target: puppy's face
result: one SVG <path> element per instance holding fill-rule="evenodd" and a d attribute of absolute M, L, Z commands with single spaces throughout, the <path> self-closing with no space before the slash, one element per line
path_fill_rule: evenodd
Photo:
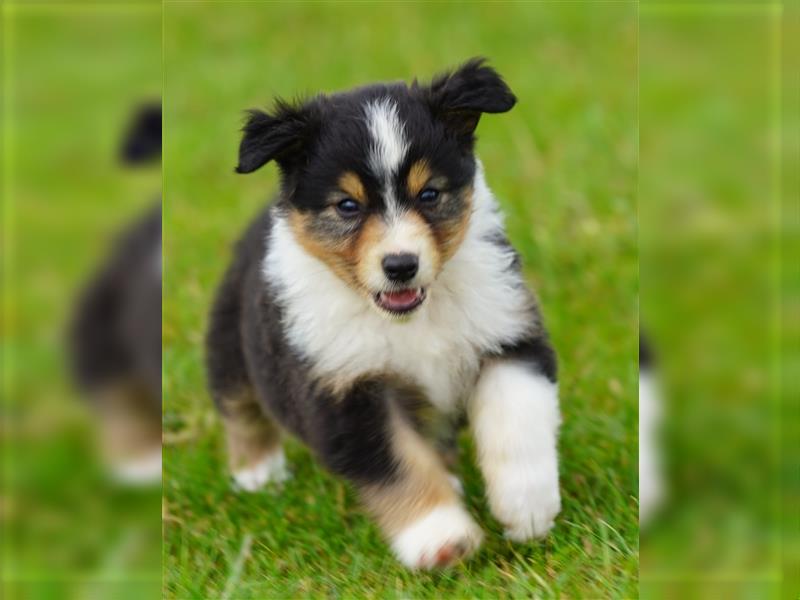
<path fill-rule="evenodd" d="M 329 96 L 320 96 L 298 106 L 279 103 L 273 114 L 251 112 L 240 151 L 239 172 L 250 172 L 274 158 L 282 169 L 283 205 L 297 242 L 389 317 L 403 317 L 424 303 L 429 288 L 463 240 L 472 210 L 472 185 L 475 173 L 474 130 L 482 112 L 505 112 L 513 106 L 515 99 L 498 74 L 477 60 L 434 80 L 429 86 L 397 84 L 372 86 Z"/>

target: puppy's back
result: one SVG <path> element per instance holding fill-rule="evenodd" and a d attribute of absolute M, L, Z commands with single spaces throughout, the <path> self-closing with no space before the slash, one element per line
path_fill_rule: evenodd
<path fill-rule="evenodd" d="M 247 282 L 256 276 L 266 251 L 267 240 L 271 226 L 270 208 L 258 214 L 235 245 L 233 258 L 217 291 L 211 311 L 206 341 L 206 362 L 209 386 L 215 399 L 237 391 L 249 383 L 243 350 L 241 331 Z"/>

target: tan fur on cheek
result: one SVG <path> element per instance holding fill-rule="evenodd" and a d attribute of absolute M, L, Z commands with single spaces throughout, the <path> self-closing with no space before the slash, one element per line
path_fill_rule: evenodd
<path fill-rule="evenodd" d="M 307 252 L 324 263 L 336 274 L 351 286 L 358 287 L 358 283 L 354 267 L 356 261 L 352 242 L 348 240 L 329 240 L 313 235 L 309 220 L 312 217 L 293 210 L 288 217 L 289 224 L 295 239 Z"/>
<path fill-rule="evenodd" d="M 473 192 L 472 187 L 463 192 L 463 201 L 465 205 L 458 219 L 450 221 L 440 226 L 435 229 L 436 244 L 443 263 L 449 260 L 456 252 L 461 245 L 467 233 L 472 212 L 473 199 L 472 201 Z"/>
<path fill-rule="evenodd" d="M 416 197 L 430 179 L 432 174 L 426 160 L 419 160 L 412 165 L 410 169 L 407 181 L 407 184 L 409 192 L 412 197 Z"/>

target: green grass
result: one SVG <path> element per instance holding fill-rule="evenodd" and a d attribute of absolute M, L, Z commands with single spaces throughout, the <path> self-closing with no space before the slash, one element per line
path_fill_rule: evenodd
<path fill-rule="evenodd" d="M 2 487 L 0 493 L 3 598 L 115 597 L 132 598 L 158 594 L 160 583 L 158 548 L 160 505 L 158 491 L 129 492 L 111 484 L 98 459 L 90 411 L 76 394 L 67 375 L 64 335 L 77 292 L 106 253 L 114 232 L 152 203 L 160 182 L 159 171 L 128 172 L 117 163 L 117 150 L 122 130 L 134 105 L 159 94 L 160 12 L 158 7 L 87 8 L 7 2 L 3 7 L 4 77 L 4 145 L 2 243 L 3 277 L 3 311 L 0 354 L 2 358 Z"/>
<path fill-rule="evenodd" d="M 167 3 L 165 7 L 165 181 L 164 402 L 165 452 L 163 565 L 167 597 L 270 597 L 323 596 L 350 597 L 470 597 L 525 596 L 628 597 L 637 596 L 638 549 L 637 488 L 637 403 L 636 76 L 636 4 L 353 4 Z M 488 512 L 467 438 L 462 468 L 469 506 L 488 534 L 477 557 L 451 570 L 432 574 L 412 574 L 396 564 L 372 523 L 360 512 L 350 486 L 324 472 L 304 448 L 292 442 L 288 452 L 294 476 L 283 488 L 252 495 L 233 494 L 227 479 L 221 430 L 203 381 L 202 346 L 209 301 L 230 256 L 230 245 L 276 187 L 274 166 L 244 178 L 233 174 L 243 109 L 267 104 L 273 96 L 339 89 L 375 80 L 425 77 L 474 55 L 486 55 L 509 82 L 521 102 L 509 115 L 487 116 L 480 125 L 478 150 L 491 186 L 502 203 L 512 240 L 522 254 L 529 281 L 537 290 L 560 360 L 563 425 L 560 444 L 563 511 L 547 541 L 518 545 L 507 544 Z"/>
<path fill-rule="evenodd" d="M 796 441 L 780 449 L 779 423 L 792 421 L 781 416 L 780 336 L 797 340 L 796 300 L 779 298 L 780 269 L 797 272 L 787 257 L 781 268 L 776 237 L 782 220 L 787 231 L 796 226 L 796 209 L 780 217 L 780 108 L 777 103 L 779 12 L 767 3 L 740 11 L 733 5 L 700 8 L 662 6 L 658 9 L 641 7 L 641 104 L 640 207 L 641 297 L 644 322 L 658 348 L 666 401 L 663 443 L 670 498 L 641 539 L 641 598 L 793 597 L 789 581 L 798 577 L 796 536 L 781 544 L 781 465 L 796 465 Z M 785 101 L 784 131 L 797 131 L 797 101 Z M 796 198 L 796 167 L 783 168 L 788 183 L 794 177 L 794 187 L 786 186 L 786 197 Z M 797 486 L 786 498 L 787 514 L 796 522 Z M 786 41 L 796 41 L 797 22 L 782 35 Z M 785 73 L 793 73 L 789 60 L 798 53 L 785 53 Z M 782 319 L 778 314 L 781 301 L 788 307 Z M 785 568 L 781 579 L 781 560 L 796 566 Z M 798 155 L 787 153 L 786 166 Z M 792 362 L 786 361 L 785 373 L 792 372 Z"/>

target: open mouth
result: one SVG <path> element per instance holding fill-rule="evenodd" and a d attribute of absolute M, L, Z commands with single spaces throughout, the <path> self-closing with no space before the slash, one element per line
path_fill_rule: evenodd
<path fill-rule="evenodd" d="M 382 309 L 393 314 L 398 315 L 408 314 L 422 304 L 425 299 L 425 292 L 424 288 L 411 288 L 407 289 L 380 292 L 374 296 L 375 303 Z"/>

